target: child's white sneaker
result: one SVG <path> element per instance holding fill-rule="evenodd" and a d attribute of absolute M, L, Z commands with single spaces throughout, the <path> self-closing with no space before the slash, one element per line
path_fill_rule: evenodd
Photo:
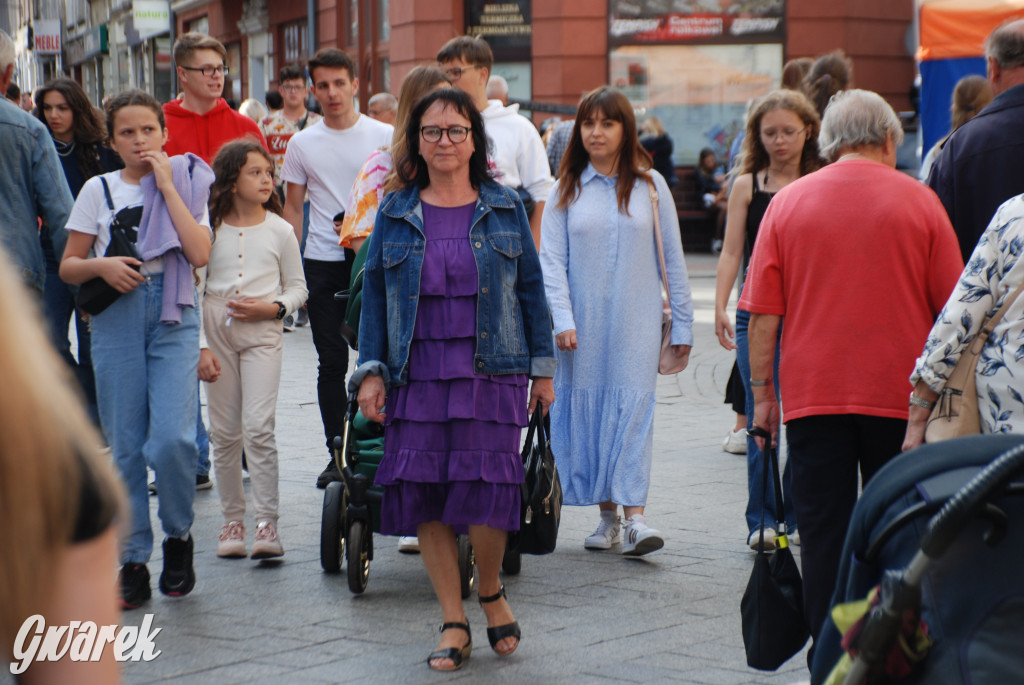
<path fill-rule="evenodd" d="M 644 516 L 639 514 L 635 514 L 628 519 L 623 535 L 622 548 L 622 554 L 630 556 L 640 556 L 657 550 L 663 547 L 664 540 L 660 532 L 647 526 Z"/>
<path fill-rule="evenodd" d="M 247 552 L 245 542 L 245 528 L 243 523 L 237 520 L 226 523 L 222 528 L 219 537 L 217 549 L 217 556 L 224 558 L 243 558 L 247 556 Z"/>
<path fill-rule="evenodd" d="M 255 536 L 255 540 L 251 556 L 251 558 L 256 560 L 280 557 L 284 555 L 283 547 L 279 539 L 275 526 L 270 520 L 259 522 Z"/>

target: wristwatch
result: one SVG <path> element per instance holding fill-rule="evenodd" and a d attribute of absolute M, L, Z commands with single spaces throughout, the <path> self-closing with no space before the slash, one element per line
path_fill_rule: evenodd
<path fill-rule="evenodd" d="M 286 306 L 279 301 L 272 302 L 278 306 L 278 312 L 275 318 L 282 321 L 286 314 Z"/>
<path fill-rule="evenodd" d="M 927 410 L 931 410 L 934 406 L 936 402 L 926 400 L 916 395 L 912 391 L 909 398 L 909 404 L 911 405 L 920 407 Z"/>

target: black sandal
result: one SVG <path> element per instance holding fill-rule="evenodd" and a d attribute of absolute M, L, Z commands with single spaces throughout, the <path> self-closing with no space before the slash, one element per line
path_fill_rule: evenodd
<path fill-rule="evenodd" d="M 455 628 L 462 630 L 467 634 L 468 639 L 465 645 L 461 649 L 454 647 L 436 650 L 429 655 L 427 659 L 428 665 L 431 669 L 441 671 L 454 671 L 459 669 L 463 666 L 470 656 L 472 645 L 472 639 L 468 620 L 465 622 L 449 622 L 441 624 L 439 632 L 443 632 L 448 629 Z M 453 665 L 449 668 L 441 667 L 437 667 L 430 663 L 430 662 L 436 659 L 447 659 L 451 660 Z"/>
<path fill-rule="evenodd" d="M 505 625 L 487 628 L 487 636 L 492 649 L 496 653 L 500 656 L 509 656 L 517 649 L 521 636 L 521 630 L 517 620 Z M 496 647 L 499 642 L 507 637 L 513 637 L 517 639 L 516 646 L 507 652 L 499 652 Z M 487 597 L 478 597 L 479 604 L 492 603 L 506 596 L 503 583 L 498 593 Z"/>

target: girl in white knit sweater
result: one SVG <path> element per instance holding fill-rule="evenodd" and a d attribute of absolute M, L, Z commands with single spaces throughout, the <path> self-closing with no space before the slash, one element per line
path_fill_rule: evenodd
<path fill-rule="evenodd" d="M 275 438 L 275 416 L 282 361 L 283 318 L 301 307 L 308 295 L 298 245 L 291 225 L 280 216 L 281 204 L 274 190 L 273 161 L 257 142 L 243 139 L 224 145 L 212 163 L 216 178 L 210 193 L 210 218 L 215 234 L 206 275 L 200 273 L 203 314 L 199 378 L 206 381 L 216 480 L 225 522 L 219 537 L 218 557 L 239 558 L 247 556 L 244 520 L 246 505 L 242 482 L 242 453 L 244 448 L 250 474 L 257 526 L 251 559 L 280 558 L 284 553 L 278 534 L 278 457 Z"/>

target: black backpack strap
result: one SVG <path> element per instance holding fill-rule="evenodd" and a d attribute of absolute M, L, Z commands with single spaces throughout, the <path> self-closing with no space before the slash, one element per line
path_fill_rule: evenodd
<path fill-rule="evenodd" d="M 102 184 L 105 197 L 108 208 L 114 213 L 115 208 L 112 199 L 108 184 L 105 178 L 101 174 L 100 179 Z"/>
<path fill-rule="evenodd" d="M 298 128 L 301 132 L 305 127 L 307 123 L 309 115 L 308 110 L 303 117 L 298 123 Z"/>

